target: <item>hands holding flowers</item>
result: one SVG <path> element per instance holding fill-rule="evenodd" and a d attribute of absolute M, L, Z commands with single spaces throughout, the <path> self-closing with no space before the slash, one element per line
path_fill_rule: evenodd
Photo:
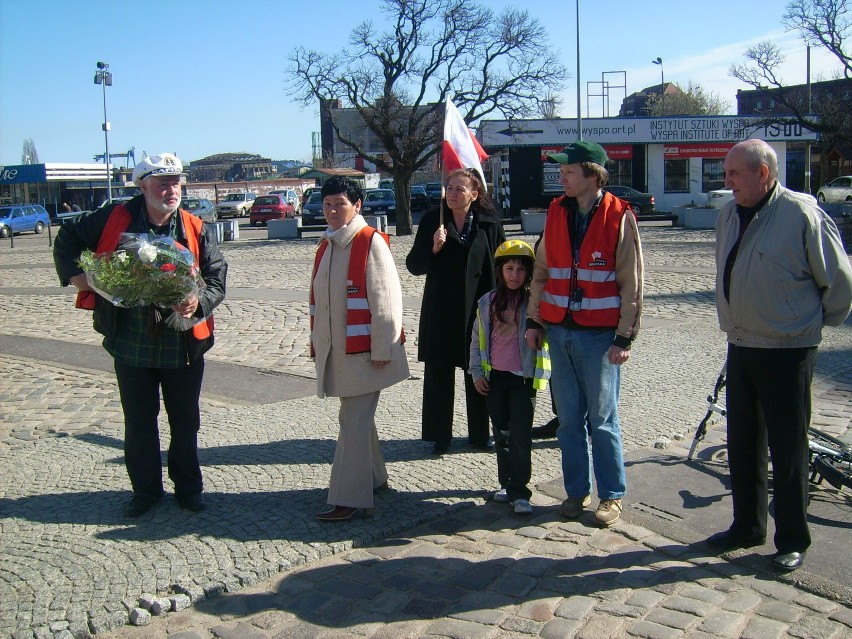
<path fill-rule="evenodd" d="M 194 254 L 170 237 L 147 234 L 123 233 L 116 251 L 104 253 L 84 251 L 79 260 L 80 267 L 84 270 L 89 287 L 116 306 L 127 307 L 153 304 L 164 308 L 171 308 L 182 317 L 189 318 L 194 314 L 198 304 L 198 295 L 206 286 L 200 275 Z"/>

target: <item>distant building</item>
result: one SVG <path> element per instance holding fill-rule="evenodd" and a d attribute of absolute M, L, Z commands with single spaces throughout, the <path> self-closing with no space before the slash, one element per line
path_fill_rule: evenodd
<path fill-rule="evenodd" d="M 619 113 L 619 117 L 646 117 L 651 115 L 649 110 L 648 101 L 651 96 L 668 95 L 682 92 L 677 86 L 671 83 L 666 83 L 647 87 L 624 98 Z"/>
<path fill-rule="evenodd" d="M 264 158 L 258 155 L 245 153 L 223 153 L 209 156 L 200 160 L 194 160 L 189 164 L 187 182 L 230 182 L 263 179 L 275 173 L 272 162 L 269 158 Z"/>
<path fill-rule="evenodd" d="M 393 163 L 387 153 L 387 149 L 375 133 L 367 126 L 358 110 L 353 108 L 341 108 L 339 100 L 321 102 L 320 119 L 322 155 L 318 160 L 319 165 L 326 168 L 339 167 L 346 167 L 370 173 L 378 170 L 376 166 L 337 139 L 332 122 L 336 123 L 343 137 L 355 141 L 364 150 L 372 155 L 381 157 L 387 163 Z M 436 114 L 436 121 L 443 124 L 443 105 Z M 421 107 L 424 111 L 433 109 L 434 104 L 428 104 Z M 410 107 L 403 107 L 406 119 L 410 111 Z M 437 154 L 434 167 L 430 170 L 437 170 Z"/>
<path fill-rule="evenodd" d="M 771 89 L 737 90 L 737 115 L 762 117 L 788 115 L 792 111 L 779 101 L 779 95 L 782 91 L 787 101 L 796 104 L 807 105 L 808 84 L 800 84 Z M 839 176 L 852 174 L 852 149 L 847 145 L 838 145 L 828 148 L 818 142 L 812 145 L 811 166 L 811 190 L 814 194 L 819 186 Z M 848 136 L 852 131 L 852 111 L 848 106 L 852 100 L 852 79 L 845 78 L 827 81 L 814 82 L 810 85 L 812 105 L 825 104 L 846 105 L 846 122 L 849 129 Z M 787 156 L 788 187 L 801 191 L 805 189 L 805 143 L 792 144 Z"/>

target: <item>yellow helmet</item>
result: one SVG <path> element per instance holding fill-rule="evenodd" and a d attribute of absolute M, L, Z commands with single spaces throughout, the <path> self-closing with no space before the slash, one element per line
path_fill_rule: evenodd
<path fill-rule="evenodd" d="M 497 249 L 495 253 L 495 259 L 511 257 L 526 257 L 535 260 L 535 254 L 531 246 L 527 243 L 521 240 L 513 240 L 504 241 Z"/>

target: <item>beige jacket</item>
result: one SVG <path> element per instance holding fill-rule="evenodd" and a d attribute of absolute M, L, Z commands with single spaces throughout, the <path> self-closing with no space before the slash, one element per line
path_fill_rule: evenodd
<path fill-rule="evenodd" d="M 352 221 L 329 238 L 329 244 L 319 265 L 313 284 L 314 288 L 315 312 L 312 338 L 314 346 L 318 396 L 350 397 L 377 391 L 408 378 L 409 370 L 404 345 L 400 342 L 403 308 L 401 286 L 397 270 L 387 243 L 378 235 L 374 236 L 367 264 L 367 298 L 372 317 L 371 328 L 371 353 L 349 354 L 345 353 L 347 284 L 349 258 L 354 237 L 367 224 L 361 215 L 356 215 Z M 391 362 L 382 369 L 374 367 L 370 360 Z"/>

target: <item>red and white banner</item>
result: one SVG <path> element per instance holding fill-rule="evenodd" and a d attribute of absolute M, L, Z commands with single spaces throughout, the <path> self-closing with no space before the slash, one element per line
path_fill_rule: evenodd
<path fill-rule="evenodd" d="M 483 182 L 485 182 L 481 161 L 487 160 L 488 156 L 466 124 L 459 111 L 448 97 L 446 104 L 442 155 L 444 176 L 455 169 L 464 168 L 471 168 L 478 171 Z"/>
<path fill-rule="evenodd" d="M 702 157 L 705 158 L 724 158 L 734 145 L 734 143 L 707 143 L 703 144 L 664 144 L 664 155 L 665 159 L 678 158 Z"/>

